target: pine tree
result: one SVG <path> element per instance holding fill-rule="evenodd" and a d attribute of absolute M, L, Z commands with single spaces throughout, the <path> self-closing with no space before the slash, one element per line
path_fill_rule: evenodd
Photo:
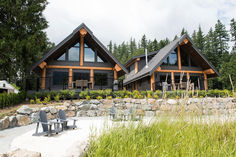
<path fill-rule="evenodd" d="M 197 34 L 195 30 L 194 30 L 191 37 L 193 42 L 194 42 L 195 45 L 197 42 Z"/>
<path fill-rule="evenodd" d="M 179 38 L 178 37 L 176 34 L 173 40 L 173 41 Z"/>
<path fill-rule="evenodd" d="M 140 48 L 144 49 L 147 48 L 147 41 L 145 33 L 142 37 L 140 45 Z"/>
<path fill-rule="evenodd" d="M 153 46 L 153 51 L 157 51 L 158 49 L 158 43 L 156 39 L 154 39 L 152 44 Z"/>
<path fill-rule="evenodd" d="M 234 18 L 231 20 L 230 26 L 231 40 L 233 43 L 232 52 L 236 53 L 236 22 Z"/>
<path fill-rule="evenodd" d="M 48 27 L 47 21 L 46 20 L 42 13 L 45 9 L 47 4 L 48 4 L 46 0 L 20 0 L 16 2 L 14 1 L 1 1 L 0 6 L 0 25 L 1 23 L 0 32 L 0 65 L 1 63 L 0 73 L 2 73 L 3 77 L 7 78 L 11 81 L 15 82 L 17 78 L 20 78 L 22 82 L 22 86 L 24 86 L 25 80 L 30 74 L 30 66 L 38 60 L 52 45 L 48 40 L 47 36 L 44 30 Z"/>
<path fill-rule="evenodd" d="M 108 47 L 110 53 L 112 53 L 113 49 L 113 46 L 112 41 L 110 41 Z"/>
<path fill-rule="evenodd" d="M 199 25 L 198 31 L 196 35 L 196 39 L 195 43 L 196 47 L 200 50 L 200 52 L 204 53 L 204 46 L 205 44 L 204 35 L 201 29 L 201 26 Z"/>
<path fill-rule="evenodd" d="M 188 34 L 187 30 L 184 29 L 186 28 L 182 28 L 180 36 L 184 35 L 185 34 L 189 35 Z"/>

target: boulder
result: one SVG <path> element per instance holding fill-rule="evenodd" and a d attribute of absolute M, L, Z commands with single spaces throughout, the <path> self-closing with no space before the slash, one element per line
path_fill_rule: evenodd
<path fill-rule="evenodd" d="M 151 108 L 152 111 L 155 111 L 159 109 L 159 105 L 152 105 Z"/>
<path fill-rule="evenodd" d="M 4 116 L 4 118 L 0 120 L 0 130 L 3 129 L 4 129 L 8 128 L 10 123 L 9 118 L 7 115 L 5 118 Z"/>
<path fill-rule="evenodd" d="M 16 117 L 18 124 L 18 126 L 22 126 L 27 125 L 31 123 L 31 121 L 29 117 L 25 115 L 17 115 Z"/>
<path fill-rule="evenodd" d="M 96 111 L 98 117 L 99 116 L 105 116 L 106 114 L 106 110 L 104 109 L 100 109 Z"/>
<path fill-rule="evenodd" d="M 139 100 L 141 105 L 147 105 L 148 103 L 149 102 L 145 99 L 140 99 L 142 100 Z M 137 104 L 138 104 L 138 103 L 137 102 Z"/>
<path fill-rule="evenodd" d="M 90 110 L 97 110 L 98 108 L 98 106 L 94 104 L 91 104 L 89 111 Z"/>
<path fill-rule="evenodd" d="M 96 100 L 90 100 L 90 102 L 88 103 L 92 104 L 96 104 L 96 105 L 100 103 L 100 101 L 95 99 Z"/>
<path fill-rule="evenodd" d="M 47 113 L 50 111 L 49 107 L 43 107 L 42 106 L 41 111 L 43 111 Z"/>
<path fill-rule="evenodd" d="M 40 108 L 38 107 L 34 108 L 32 108 L 32 112 L 39 112 L 40 110 Z"/>
<path fill-rule="evenodd" d="M 97 115 L 96 111 L 94 110 L 88 110 L 87 112 L 87 116 L 90 117 L 96 117 Z"/>
<path fill-rule="evenodd" d="M 86 101 L 81 101 L 77 102 L 74 102 L 75 105 L 80 106 L 84 104 L 88 104 L 88 102 Z"/>
<path fill-rule="evenodd" d="M 47 114 L 47 119 L 49 120 L 56 119 L 58 117 L 57 114 L 51 114 L 49 111 Z"/>
<path fill-rule="evenodd" d="M 107 108 L 109 108 L 113 106 L 114 104 L 112 100 L 104 99 L 102 103 L 103 103 L 103 107 L 104 106 Z"/>
<path fill-rule="evenodd" d="M 76 109 L 76 107 L 71 105 L 72 106 L 67 107 L 67 109 L 71 111 L 75 111 Z"/>
<path fill-rule="evenodd" d="M 148 100 L 148 104 L 153 105 L 155 104 L 156 100 L 157 99 L 151 99 L 153 98 L 149 99 Z"/>
<path fill-rule="evenodd" d="M 86 117 L 87 113 L 85 112 L 87 111 L 81 110 L 76 113 L 76 117 Z"/>
<path fill-rule="evenodd" d="M 49 110 L 51 114 L 56 114 L 57 113 L 57 109 L 55 107 L 51 106 L 49 106 Z"/>
<path fill-rule="evenodd" d="M 143 105 L 142 108 L 144 111 L 151 111 L 152 110 L 152 106 L 150 105 Z"/>
<path fill-rule="evenodd" d="M 66 101 L 63 103 L 63 105 L 68 107 L 69 105 L 70 107 L 70 102 Z"/>
<path fill-rule="evenodd" d="M 33 111 L 34 110 L 28 107 L 30 106 L 24 105 L 20 107 L 17 111 L 18 114 L 26 115 L 30 115 Z"/>
<path fill-rule="evenodd" d="M 76 112 L 74 111 L 66 111 L 66 116 L 68 117 L 72 117 L 76 116 Z"/>
<path fill-rule="evenodd" d="M 176 105 L 177 103 L 178 102 L 174 99 L 168 99 L 167 102 L 169 105 Z"/>
<path fill-rule="evenodd" d="M 17 125 L 17 121 L 16 116 L 10 116 L 9 119 L 9 123 L 10 121 L 9 127 L 16 127 Z"/>
<path fill-rule="evenodd" d="M 4 157 L 41 157 L 41 153 L 32 151 L 30 151 L 23 149 L 17 149 L 9 153 L 1 155 Z"/>
<path fill-rule="evenodd" d="M 131 103 L 132 98 L 125 98 L 123 99 L 125 103 Z"/>
<path fill-rule="evenodd" d="M 91 104 L 86 104 L 79 106 L 78 109 L 81 110 L 85 110 L 86 111 L 90 109 Z"/>
<path fill-rule="evenodd" d="M 32 113 L 30 116 L 31 123 L 35 123 L 39 120 L 40 116 L 39 118 L 39 112 L 34 112 L 36 113 Z"/>
<path fill-rule="evenodd" d="M 61 110 L 65 111 L 67 108 L 67 107 L 62 105 L 60 106 L 56 106 L 54 107 L 58 110 L 62 109 Z"/>

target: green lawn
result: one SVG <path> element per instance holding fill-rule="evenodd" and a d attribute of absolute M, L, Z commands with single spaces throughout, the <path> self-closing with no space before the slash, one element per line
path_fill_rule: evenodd
<path fill-rule="evenodd" d="M 131 122 L 131 123 L 125 126 L 124 124 L 116 126 L 111 128 L 107 128 L 99 137 L 95 136 L 91 136 L 90 142 L 90 146 L 87 152 L 87 156 L 103 156 L 107 157 L 116 156 L 121 157 L 144 156 L 151 156 L 149 157 L 158 156 L 186 156 L 190 157 L 203 156 L 218 157 L 225 156 L 229 156 L 236 157 L 236 122 L 225 122 L 224 124 L 215 122 L 212 122 L 208 124 L 201 122 L 196 123 L 192 121 L 185 121 L 182 119 L 178 119 L 174 121 L 169 120 L 164 118 L 151 124 L 147 125 L 141 122 L 137 125 Z"/>

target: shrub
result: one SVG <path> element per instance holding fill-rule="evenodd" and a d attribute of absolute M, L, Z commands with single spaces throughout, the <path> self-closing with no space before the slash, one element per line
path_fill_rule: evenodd
<path fill-rule="evenodd" d="M 50 96 L 49 94 L 47 97 L 45 97 L 42 103 L 45 104 L 46 104 L 50 103 L 50 99 L 51 101 Z"/>
<path fill-rule="evenodd" d="M 110 100 L 112 99 L 112 96 L 108 96 L 107 99 Z"/>
<path fill-rule="evenodd" d="M 35 104 L 35 103 L 34 99 L 30 99 L 30 104 Z"/>
<path fill-rule="evenodd" d="M 69 93 L 70 98 L 73 99 L 76 93 L 75 90 L 70 90 Z"/>
<path fill-rule="evenodd" d="M 25 96 L 26 96 L 24 91 L 20 91 L 18 94 L 14 93 L 0 93 L 0 108 L 10 107 L 18 104 L 25 100 Z"/>
<path fill-rule="evenodd" d="M 108 97 L 106 96 L 111 96 L 112 92 L 112 90 L 110 89 L 105 89 L 104 92 L 105 96 Z"/>
<path fill-rule="evenodd" d="M 35 100 L 36 104 L 42 104 L 41 100 L 39 100 L 41 99 L 36 97 Z"/>
<path fill-rule="evenodd" d="M 86 96 L 86 100 L 90 100 L 91 99 L 90 96 Z"/>
<path fill-rule="evenodd" d="M 62 90 L 61 89 L 60 94 L 63 100 L 64 99 L 65 100 L 69 98 L 70 97 L 69 90 Z"/>
<path fill-rule="evenodd" d="M 96 98 L 97 100 L 101 100 L 103 98 L 101 96 L 97 96 Z"/>
<path fill-rule="evenodd" d="M 55 101 L 58 102 L 60 101 L 60 95 L 58 93 L 54 98 Z"/>
<path fill-rule="evenodd" d="M 79 95 L 79 96 L 81 99 L 85 99 L 86 97 L 87 95 L 88 97 L 88 89 L 84 90 L 86 91 L 81 91 Z"/>

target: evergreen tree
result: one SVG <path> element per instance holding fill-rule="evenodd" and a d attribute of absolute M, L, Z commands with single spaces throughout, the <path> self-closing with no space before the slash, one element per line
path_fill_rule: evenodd
<path fill-rule="evenodd" d="M 173 40 L 173 41 L 179 38 L 178 37 L 176 34 Z"/>
<path fill-rule="evenodd" d="M 112 41 L 110 41 L 108 47 L 110 53 L 112 53 L 113 49 L 113 46 Z"/>
<path fill-rule="evenodd" d="M 204 35 L 201 29 L 201 26 L 199 25 L 198 31 L 196 35 L 196 41 L 194 42 L 196 46 L 200 51 L 200 52 L 204 53 L 204 46 L 205 44 Z"/>
<path fill-rule="evenodd" d="M 182 28 L 180 36 L 185 35 L 183 34 L 188 34 L 187 30 L 184 29 L 186 28 Z"/>
<path fill-rule="evenodd" d="M 193 42 L 194 42 L 195 45 L 197 42 L 197 34 L 195 30 L 194 30 L 191 37 Z"/>
<path fill-rule="evenodd" d="M 147 48 L 147 41 L 145 33 L 142 37 L 140 45 L 140 48 L 144 49 Z"/>
<path fill-rule="evenodd" d="M 156 39 L 154 39 L 154 41 L 152 43 L 153 47 L 153 51 L 157 51 L 158 49 L 158 43 Z"/>
<path fill-rule="evenodd" d="M 232 52 L 236 53 L 236 22 L 234 18 L 231 20 L 230 26 L 231 40 L 233 43 Z"/>
<path fill-rule="evenodd" d="M 0 25 L 1 23 L 0 32 L 0 73 L 2 73 L 3 77 L 8 78 L 11 82 L 15 82 L 18 78 L 22 81 L 21 85 L 24 86 L 25 80 L 30 74 L 30 66 L 38 60 L 52 45 L 48 40 L 47 36 L 44 30 L 48 27 L 47 21 L 46 20 L 42 13 L 45 9 L 46 5 L 48 4 L 46 0 L 18 0 L 17 2 L 13 1 L 1 1 L 0 6 Z"/>

